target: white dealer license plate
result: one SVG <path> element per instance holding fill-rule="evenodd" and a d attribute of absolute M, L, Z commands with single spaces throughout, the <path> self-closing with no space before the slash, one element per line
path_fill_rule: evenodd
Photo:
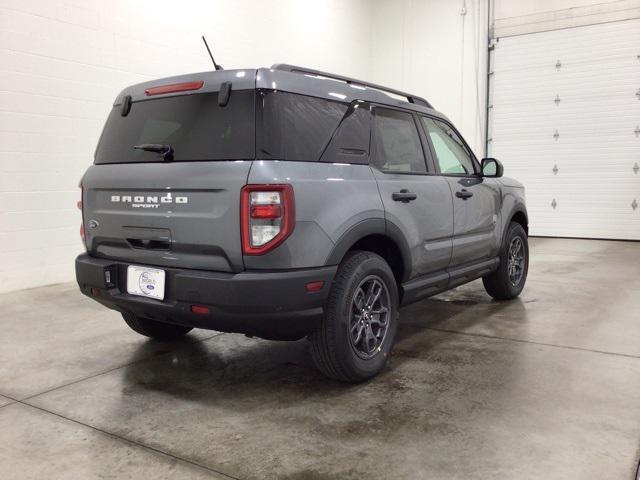
<path fill-rule="evenodd" d="M 127 290 L 129 294 L 151 298 L 159 300 L 163 300 L 165 287 L 165 271 L 141 266 L 129 265 L 127 272 Z"/>

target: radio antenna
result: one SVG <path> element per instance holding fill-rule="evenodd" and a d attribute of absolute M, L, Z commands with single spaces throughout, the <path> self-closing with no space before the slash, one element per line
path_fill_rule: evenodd
<path fill-rule="evenodd" d="M 215 68 L 215 70 L 223 70 L 223 67 L 215 62 L 214 58 L 209 47 L 205 37 L 203 34 L 202 39 L 209 55 L 212 61 Z"/>

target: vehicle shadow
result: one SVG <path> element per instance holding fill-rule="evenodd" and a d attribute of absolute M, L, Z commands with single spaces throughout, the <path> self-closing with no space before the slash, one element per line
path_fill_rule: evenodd
<path fill-rule="evenodd" d="M 268 411 L 283 402 L 333 400 L 361 389 L 361 385 L 350 385 L 325 378 L 314 366 L 310 357 L 307 338 L 291 343 L 248 338 L 239 334 L 221 334 L 199 342 L 189 338 L 158 348 L 158 342 L 151 340 L 141 345 L 133 354 L 128 365 L 124 368 L 123 385 L 124 393 L 132 395 L 153 391 L 186 401 L 221 406 L 240 412 Z M 484 320 L 487 314 L 495 314 L 506 308 L 518 309 L 516 302 L 495 302 L 485 297 L 476 302 L 477 298 L 458 295 L 451 297 L 435 297 L 401 309 L 401 317 L 395 347 L 387 367 L 382 374 L 366 383 L 366 390 L 387 394 L 398 387 L 393 374 L 406 360 L 429 357 L 429 353 L 454 334 L 442 334 L 452 319 L 456 318 L 456 330 L 463 332 Z"/>

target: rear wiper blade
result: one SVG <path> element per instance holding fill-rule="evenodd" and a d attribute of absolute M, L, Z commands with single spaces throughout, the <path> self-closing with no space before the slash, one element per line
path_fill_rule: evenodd
<path fill-rule="evenodd" d="M 160 154 L 164 160 L 172 160 L 174 151 L 170 145 L 166 144 L 142 144 L 133 146 L 134 149 L 137 149 L 156 153 Z"/>

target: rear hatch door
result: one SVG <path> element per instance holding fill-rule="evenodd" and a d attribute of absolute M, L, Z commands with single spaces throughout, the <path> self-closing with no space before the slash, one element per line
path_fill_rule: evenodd
<path fill-rule="evenodd" d="M 238 71 L 225 71 L 164 80 L 131 87 L 119 96 L 107 121 L 96 152 L 95 163 L 83 177 L 83 217 L 88 252 L 93 256 L 146 265 L 233 272 L 243 270 L 239 219 L 240 189 L 245 185 L 255 152 L 255 91 L 250 80 L 237 75 Z M 172 91 L 168 94 L 148 95 L 145 90 L 182 83 L 198 87 L 194 90 Z M 233 85 L 226 104 L 221 105 L 218 97 L 220 86 L 225 80 Z M 170 146 L 171 154 L 165 155 Z"/>

